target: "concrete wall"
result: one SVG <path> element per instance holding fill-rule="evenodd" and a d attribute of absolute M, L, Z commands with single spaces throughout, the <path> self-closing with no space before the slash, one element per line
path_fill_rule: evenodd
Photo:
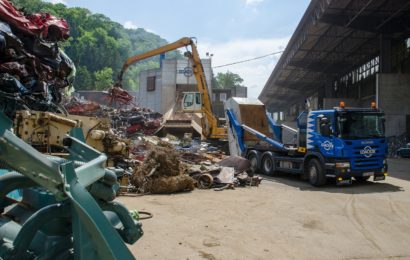
<path fill-rule="evenodd" d="M 155 111 L 162 113 L 161 108 L 161 83 L 162 85 L 161 70 L 159 69 L 150 69 L 152 70 L 141 71 L 139 77 L 140 84 L 137 103 L 139 106 L 149 108 Z M 152 77 L 152 75 L 156 77 L 155 87 L 155 91 L 147 91 L 147 77 Z"/>
<path fill-rule="evenodd" d="M 196 80 L 193 74 L 192 69 L 192 65 L 187 58 L 176 60 L 171 60 L 172 62 L 176 62 L 176 84 L 184 84 L 188 85 L 192 84 L 196 84 Z"/>
<path fill-rule="evenodd" d="M 410 74 L 395 74 L 378 74 L 376 94 L 378 106 L 385 111 L 386 117 L 386 137 L 403 135 L 406 131 L 406 115 L 410 115 Z"/>
<path fill-rule="evenodd" d="M 160 112 L 164 114 L 174 106 L 176 101 L 176 75 L 177 65 L 175 60 L 167 59 L 169 60 L 163 60 L 162 67 L 162 72 L 161 101 L 160 99 L 161 104 L 161 108 Z"/>
<path fill-rule="evenodd" d="M 213 73 L 212 68 L 211 59 L 201 59 L 202 64 L 204 68 L 204 71 L 208 87 L 208 91 L 211 95 L 212 93 L 212 75 Z"/>
<path fill-rule="evenodd" d="M 140 88 L 138 94 L 138 103 L 140 106 L 147 107 L 164 114 L 169 110 L 173 108 L 176 102 L 177 94 L 177 85 L 182 86 L 192 86 L 195 92 L 197 89 L 195 76 L 192 73 L 192 64 L 188 63 L 188 59 L 163 59 L 161 69 L 157 69 L 142 71 L 140 73 Z M 212 90 L 211 89 L 212 74 L 211 59 L 201 59 L 202 62 L 208 86 L 208 91 Z M 151 76 L 156 76 L 156 86 L 155 91 L 147 91 L 147 77 Z"/>
<path fill-rule="evenodd" d="M 183 59 L 176 60 L 176 84 L 184 84 L 188 85 L 193 84 L 197 84 L 196 81 L 195 76 L 191 73 L 187 73 L 187 72 L 190 68 L 192 71 L 192 65 L 188 60 L 187 58 Z M 212 88 L 211 84 L 212 74 L 211 60 L 209 59 L 201 59 L 208 87 Z M 170 61 L 175 62 L 175 60 L 163 60 L 166 61 Z"/>

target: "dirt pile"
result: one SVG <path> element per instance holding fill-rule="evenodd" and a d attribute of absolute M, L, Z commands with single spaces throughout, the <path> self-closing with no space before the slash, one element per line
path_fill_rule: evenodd
<path fill-rule="evenodd" d="M 140 192 L 147 193 L 151 193 L 164 194 L 185 191 L 189 191 L 195 188 L 195 180 L 188 175 L 187 176 L 185 167 L 180 163 L 179 156 L 172 148 L 163 143 L 159 143 L 158 146 L 153 146 L 147 157 L 145 159 L 141 166 L 135 169 L 131 182 Z"/>

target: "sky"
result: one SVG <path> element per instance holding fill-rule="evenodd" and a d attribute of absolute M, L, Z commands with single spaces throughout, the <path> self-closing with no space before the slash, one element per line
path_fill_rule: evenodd
<path fill-rule="evenodd" d="M 197 38 L 197 44 L 201 57 L 205 57 L 206 52 L 213 54 L 212 65 L 216 66 L 248 59 L 283 50 L 292 35 L 311 0 L 203 0 L 122 0 L 109 1 L 93 0 L 47 0 L 54 3 L 63 3 L 70 7 L 84 7 L 95 13 L 100 13 L 121 24 L 128 28 L 143 28 L 148 31 L 157 34 L 168 41 L 172 42 L 186 36 Z M 274 55 L 265 58 L 230 66 L 214 69 L 214 73 L 230 71 L 239 74 L 244 80 L 243 84 L 248 87 L 248 97 L 258 97 L 280 56 Z"/>

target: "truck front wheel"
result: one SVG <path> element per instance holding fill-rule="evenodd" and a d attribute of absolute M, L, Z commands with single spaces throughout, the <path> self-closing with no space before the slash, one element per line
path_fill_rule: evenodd
<path fill-rule="evenodd" d="M 311 159 L 308 164 L 308 175 L 310 184 L 314 186 L 323 186 L 326 182 L 326 178 L 324 170 L 322 165 L 319 161 L 318 159 Z"/>

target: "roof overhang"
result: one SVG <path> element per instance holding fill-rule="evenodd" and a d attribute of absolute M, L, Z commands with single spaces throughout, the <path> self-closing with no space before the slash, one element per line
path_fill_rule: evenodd
<path fill-rule="evenodd" d="M 333 80 L 361 65 L 379 54 L 380 34 L 396 39 L 402 39 L 410 35 L 410 0 L 312 0 L 282 55 L 269 78 L 259 97 L 262 102 L 272 110 L 283 110 L 294 104 L 299 102 L 326 85 L 331 84 Z"/>

